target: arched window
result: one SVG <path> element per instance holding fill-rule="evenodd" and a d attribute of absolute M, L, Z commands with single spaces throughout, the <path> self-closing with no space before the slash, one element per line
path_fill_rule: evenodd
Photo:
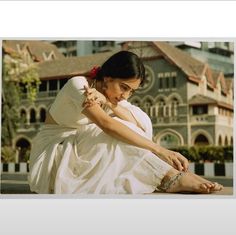
<path fill-rule="evenodd" d="M 225 144 L 223 145 L 228 146 L 228 139 L 226 135 L 225 140 Z"/>
<path fill-rule="evenodd" d="M 16 143 L 16 148 L 18 152 L 18 161 L 21 162 L 25 162 L 29 159 L 29 155 L 30 147 L 31 146 L 29 141 L 28 140 L 24 138 L 20 138 Z"/>
<path fill-rule="evenodd" d="M 137 99 L 135 99 L 131 101 L 132 104 L 138 107 L 141 107 L 141 104 L 139 100 Z"/>
<path fill-rule="evenodd" d="M 222 138 L 223 137 L 219 136 L 218 145 L 221 146 L 222 146 Z"/>
<path fill-rule="evenodd" d="M 41 108 L 40 111 L 40 122 L 44 122 L 46 117 L 46 110 L 43 108 Z"/>
<path fill-rule="evenodd" d="M 175 147 L 180 145 L 180 141 L 179 137 L 171 133 L 172 134 L 168 133 L 161 137 L 160 141 L 160 145 L 166 148 L 170 148 Z"/>
<path fill-rule="evenodd" d="M 207 136 L 206 138 L 203 134 L 199 134 L 196 138 L 194 142 L 195 145 L 209 145 L 209 140 L 208 142 Z"/>
<path fill-rule="evenodd" d="M 152 113 L 153 109 L 152 111 L 153 101 L 152 103 L 151 99 L 146 99 L 144 103 L 144 108 L 145 112 L 150 116 L 153 116 L 153 111 Z"/>
<path fill-rule="evenodd" d="M 165 113 L 165 110 L 164 112 L 165 108 L 165 104 L 166 106 L 164 99 L 160 99 L 157 103 L 158 107 L 158 117 L 164 117 Z"/>
<path fill-rule="evenodd" d="M 232 147 L 233 145 L 233 137 L 231 135 L 230 144 Z"/>
<path fill-rule="evenodd" d="M 30 111 L 30 123 L 35 123 L 36 121 L 36 111 L 32 108 Z"/>
<path fill-rule="evenodd" d="M 26 118 L 27 118 L 25 109 L 21 109 L 20 112 L 20 123 L 21 123 L 25 124 L 26 122 Z"/>
<path fill-rule="evenodd" d="M 178 114 L 177 108 L 178 108 L 179 103 L 177 99 L 175 98 L 174 97 L 171 101 L 171 110 L 169 111 L 171 111 L 170 115 L 173 117 L 177 116 Z"/>

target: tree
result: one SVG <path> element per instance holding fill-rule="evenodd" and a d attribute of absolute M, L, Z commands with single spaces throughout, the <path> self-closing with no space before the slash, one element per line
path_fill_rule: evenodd
<path fill-rule="evenodd" d="M 13 52 L 10 54 L 3 54 L 3 59 L 2 94 L 2 135 L 1 137 L 2 145 L 12 146 L 12 141 L 15 135 L 17 128 L 17 123 L 19 122 L 20 118 L 18 114 L 18 109 L 22 99 L 22 95 L 26 94 L 27 100 L 30 102 L 34 102 L 35 100 L 40 83 L 39 75 L 38 74 L 36 65 L 29 56 L 25 53 L 19 53 Z"/>

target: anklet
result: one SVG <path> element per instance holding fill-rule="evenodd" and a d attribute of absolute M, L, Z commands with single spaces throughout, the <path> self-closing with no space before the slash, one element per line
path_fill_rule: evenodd
<path fill-rule="evenodd" d="M 179 177 L 182 177 L 184 173 L 185 172 L 179 172 L 179 173 L 171 177 L 170 179 L 163 183 L 159 186 L 156 188 L 158 189 L 165 192 L 181 178 Z"/>

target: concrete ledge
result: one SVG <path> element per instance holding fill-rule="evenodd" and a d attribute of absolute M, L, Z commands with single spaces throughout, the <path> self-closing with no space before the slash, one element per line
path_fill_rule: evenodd
<path fill-rule="evenodd" d="M 228 162 L 230 163 L 190 163 L 189 168 L 190 171 L 199 175 L 207 177 L 225 176 L 231 178 L 233 178 L 233 171 L 234 163 L 232 162 Z"/>
<path fill-rule="evenodd" d="M 205 194 L 189 193 L 167 193 L 159 192 L 155 192 L 152 194 L 165 195 L 172 195 L 177 196 L 186 195 L 195 196 L 195 195 L 199 197 L 199 196 L 204 195 L 204 196 L 208 195 L 206 196 L 222 195 L 227 195 L 232 196 L 234 195 L 233 188 L 234 187 L 224 187 L 223 190 L 222 190 L 218 192 L 214 192 L 209 194 Z"/>
<path fill-rule="evenodd" d="M 25 173 L 29 172 L 29 164 L 24 162 L 20 162 L 22 163 L 1 163 L 1 172 L 4 173 Z"/>

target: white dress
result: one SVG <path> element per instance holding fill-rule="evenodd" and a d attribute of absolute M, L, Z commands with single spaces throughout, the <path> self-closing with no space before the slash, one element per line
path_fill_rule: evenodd
<path fill-rule="evenodd" d="M 127 144 L 112 137 L 103 132 L 96 124 L 90 122 L 88 118 L 82 114 L 82 104 L 85 98 L 84 93 L 84 85 L 88 85 L 86 78 L 82 77 L 75 77 L 70 79 L 58 94 L 49 111 L 53 119 L 60 125 L 48 124 L 44 126 L 33 140 L 30 158 L 30 170 L 28 179 L 31 190 L 41 194 L 45 193 L 66 194 L 140 194 L 153 192 L 160 183 L 165 174 L 173 167 L 160 159 L 150 151 Z M 152 127 L 150 119 L 142 110 L 126 101 L 123 101 L 118 104 L 127 108 L 139 122 L 145 131 L 133 124 L 115 117 L 115 119 L 119 121 L 141 135 L 151 139 L 152 137 Z"/>

